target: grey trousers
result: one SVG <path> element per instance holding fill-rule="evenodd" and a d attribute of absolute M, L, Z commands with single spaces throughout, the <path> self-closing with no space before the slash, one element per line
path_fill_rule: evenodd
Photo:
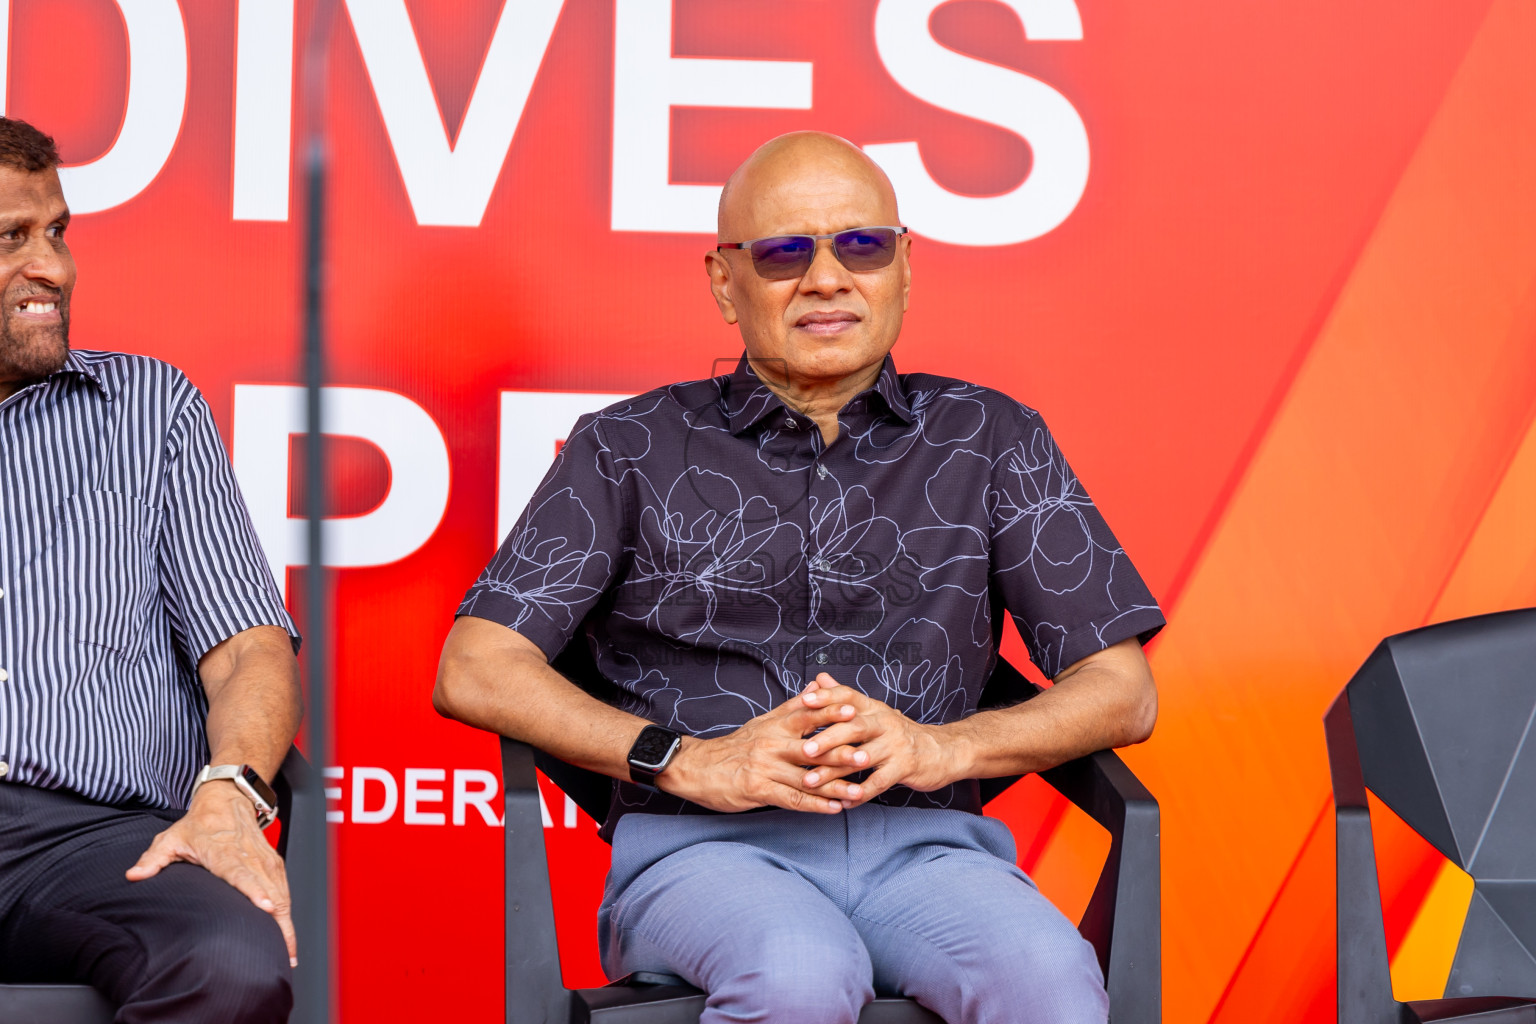
<path fill-rule="evenodd" d="M 855 1024 L 862 1006 L 878 993 L 910 996 L 953 1024 L 1105 1024 L 1108 1002 L 1094 950 L 1016 865 L 1015 843 L 1003 823 L 960 811 L 866 805 L 835 816 L 777 810 L 718 816 L 625 815 L 615 827 L 612 866 L 599 916 L 601 962 L 611 978 L 637 971 L 673 972 L 709 994 L 701 1024 L 756 1021 L 802 1024 Z"/>

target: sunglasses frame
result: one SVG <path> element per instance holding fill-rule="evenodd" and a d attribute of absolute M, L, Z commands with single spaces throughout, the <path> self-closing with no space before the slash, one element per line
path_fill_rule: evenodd
<path fill-rule="evenodd" d="M 838 236 L 863 231 L 886 230 L 894 232 L 896 239 L 908 234 L 911 229 L 897 225 L 871 225 L 846 229 L 828 234 L 778 234 L 732 243 L 718 243 L 714 251 L 741 250 L 750 251 L 751 246 L 759 242 L 781 239 L 812 239 L 810 258 L 804 270 L 808 270 L 815 257 L 815 251 L 821 240 L 833 240 L 832 251 L 837 261 L 852 273 L 869 272 L 875 271 L 857 271 L 847 266 L 837 248 L 835 240 Z M 766 280 L 793 280 L 795 277 L 769 277 L 759 268 L 757 260 L 753 258 L 752 263 L 755 271 Z M 888 264 L 874 270 L 884 269 Z M 894 247 L 892 257 L 894 261 Z"/>

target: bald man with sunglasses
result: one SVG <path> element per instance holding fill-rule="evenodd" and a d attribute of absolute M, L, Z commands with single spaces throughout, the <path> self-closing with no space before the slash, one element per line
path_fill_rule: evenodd
<path fill-rule="evenodd" d="M 434 701 L 446 716 L 526 741 L 566 761 L 618 779 L 605 832 L 614 852 L 599 921 L 602 961 L 611 977 L 642 971 L 676 974 L 709 993 L 703 1024 L 745 1020 L 851 1024 L 876 993 L 910 995 L 953 1024 L 1105 1022 L 1108 1002 L 1093 950 L 1019 869 L 1007 827 L 982 815 L 975 779 L 1035 772 L 1093 751 L 1146 740 L 1156 717 L 1156 690 L 1141 646 L 1164 625 L 1157 605 L 1034 411 L 995 391 L 933 374 L 897 374 L 891 356 L 910 297 L 910 245 L 888 178 L 858 148 L 829 134 L 797 133 L 769 141 L 734 173 L 721 196 L 718 246 L 704 257 L 713 296 L 726 323 L 738 325 L 746 351 L 733 374 L 658 389 L 579 420 L 536 495 L 464 601 L 444 649 Z M 978 712 L 979 695 L 995 661 L 1004 609 L 1014 617 L 1036 663 L 1056 684 L 1026 705 Z M 590 652 L 607 689 L 600 700 L 568 681 L 548 663 L 573 640 Z"/>

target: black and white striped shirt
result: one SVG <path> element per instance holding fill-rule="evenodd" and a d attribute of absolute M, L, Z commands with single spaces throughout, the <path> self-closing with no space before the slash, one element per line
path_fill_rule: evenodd
<path fill-rule="evenodd" d="M 185 808 L 195 776 L 208 757 L 204 724 L 207 702 L 195 669 L 202 656 L 220 642 L 249 627 L 270 623 L 297 635 L 274 584 L 207 405 L 180 370 L 146 356 L 73 350 L 61 370 L 0 402 L 0 763 L 0 783 L 66 789 L 106 804 Z"/>

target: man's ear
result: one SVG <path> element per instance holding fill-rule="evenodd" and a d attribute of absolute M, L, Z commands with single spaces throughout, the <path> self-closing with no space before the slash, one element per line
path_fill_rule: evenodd
<path fill-rule="evenodd" d="M 705 254 L 705 267 L 710 279 L 710 289 L 724 321 L 728 324 L 737 324 L 738 318 L 731 292 L 733 282 L 730 266 L 722 254 L 716 251 L 710 251 Z"/>

